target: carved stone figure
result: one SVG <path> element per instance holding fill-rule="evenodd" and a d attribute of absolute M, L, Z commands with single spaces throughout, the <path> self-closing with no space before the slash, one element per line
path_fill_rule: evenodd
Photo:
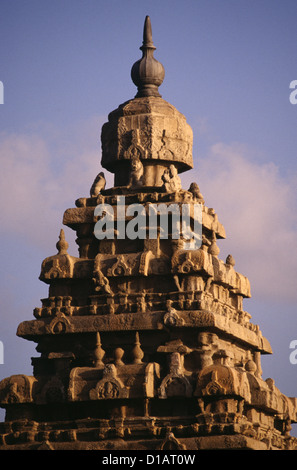
<path fill-rule="evenodd" d="M 137 187 L 142 186 L 143 170 L 143 165 L 139 158 L 137 156 L 132 158 L 131 163 L 131 167 L 129 179 L 128 187 Z"/>
<path fill-rule="evenodd" d="M 200 189 L 197 183 L 196 182 L 192 182 L 189 188 L 189 190 L 192 194 L 194 199 L 204 204 L 204 199 L 200 191 Z"/>
<path fill-rule="evenodd" d="M 166 169 L 163 174 L 162 178 L 163 184 L 164 187 L 167 192 L 175 192 L 180 190 L 181 188 L 181 181 L 179 175 L 178 177 L 178 172 L 175 166 L 176 165 L 170 165 L 169 169 Z"/>
<path fill-rule="evenodd" d="M 91 187 L 90 192 L 91 197 L 96 197 L 100 194 L 102 190 L 104 190 L 106 185 L 106 181 L 105 176 L 103 172 L 100 172 L 96 177 Z"/>

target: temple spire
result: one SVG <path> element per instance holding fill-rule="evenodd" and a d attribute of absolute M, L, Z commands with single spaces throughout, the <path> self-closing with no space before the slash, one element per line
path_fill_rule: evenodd
<path fill-rule="evenodd" d="M 143 36 L 143 43 L 140 48 L 143 54 L 141 59 L 134 63 L 131 70 L 131 76 L 133 83 L 137 86 L 138 90 L 136 97 L 156 96 L 158 97 L 162 96 L 159 93 L 158 88 L 164 80 L 165 72 L 163 65 L 155 59 L 153 55 L 155 48 L 152 38 L 152 31 L 150 17 L 146 16 L 144 25 Z"/>
<path fill-rule="evenodd" d="M 149 16 L 146 16 L 144 25 L 143 34 L 143 43 L 141 47 L 139 48 L 143 51 L 145 51 L 147 48 L 156 49 L 153 43 L 152 36 L 152 32 L 151 21 Z"/>

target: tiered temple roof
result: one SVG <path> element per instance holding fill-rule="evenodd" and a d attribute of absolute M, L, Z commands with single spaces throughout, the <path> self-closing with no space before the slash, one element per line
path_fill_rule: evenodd
<path fill-rule="evenodd" d="M 77 198 L 75 207 L 65 210 L 63 224 L 77 233 L 78 256 L 71 254 L 62 228 L 57 245 L 57 252 L 42 262 L 40 280 L 48 284 L 49 294 L 34 311 L 34 318 L 19 324 L 17 335 L 37 344 L 38 357 L 32 358 L 33 376 L 14 375 L 0 382 L 0 405 L 6 409 L 6 421 L 0 424 L 0 449 L 99 449 L 151 450 L 156 449 L 297 449 L 297 439 L 290 435 L 291 422 L 297 422 L 297 399 L 284 396 L 271 380 L 262 378 L 261 356 L 272 352 L 269 343 L 243 307 L 243 299 L 251 297 L 248 277 L 236 271 L 234 257 L 230 254 L 225 261 L 220 259 L 217 240 L 226 238 L 225 230 L 213 208 L 208 208 L 196 182 L 183 190 L 179 173 L 193 169 L 192 146 L 192 131 L 183 115 L 161 97 L 158 90 L 164 78 L 164 67 L 155 59 L 150 20 L 148 16 L 145 21 L 141 58 L 132 66 L 131 77 L 137 88 L 137 95 L 110 113 L 102 129 L 102 168 L 91 187 L 89 196 Z M 152 238 L 146 224 L 143 237 L 118 236 L 120 224 L 126 229 L 132 215 L 128 209 L 134 204 L 141 208 L 147 225 L 150 207 L 157 204 L 168 209 L 174 203 L 180 210 L 185 203 L 192 211 L 197 204 L 202 212 L 200 245 L 189 249 L 184 239 L 173 237 L 173 215 L 169 215 L 168 234 L 165 238 L 161 217 L 157 217 L 156 236 Z M 97 209 L 103 206 L 112 208 L 114 216 L 114 237 L 97 236 L 96 225 L 106 214 Z M 114 187 L 106 188 L 104 170 L 114 173 Z"/>

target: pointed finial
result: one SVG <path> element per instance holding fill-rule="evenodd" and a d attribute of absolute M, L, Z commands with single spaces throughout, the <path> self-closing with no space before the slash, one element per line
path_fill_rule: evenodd
<path fill-rule="evenodd" d="M 209 247 L 208 252 L 212 255 L 217 257 L 220 252 L 220 250 L 218 246 L 217 245 L 217 241 L 215 232 L 213 231 L 212 237 L 211 244 Z"/>
<path fill-rule="evenodd" d="M 140 50 L 144 51 L 147 48 L 156 49 L 153 43 L 152 36 L 152 32 L 151 21 L 149 16 L 146 16 L 144 25 L 143 34 L 143 43 L 141 47 L 140 46 Z"/>
<path fill-rule="evenodd" d="M 66 254 L 69 246 L 68 242 L 65 240 L 65 236 L 64 231 L 62 228 L 60 231 L 59 240 L 56 245 L 56 247 L 58 250 L 58 254 Z"/>
<path fill-rule="evenodd" d="M 226 264 L 231 266 L 234 267 L 235 263 L 235 261 L 232 255 L 230 254 L 229 254 L 226 259 Z"/>
<path fill-rule="evenodd" d="M 98 331 L 96 334 L 96 346 L 94 352 L 94 366 L 96 367 L 100 367 L 104 366 L 103 359 L 105 352 L 102 348 L 100 333 Z"/>
<path fill-rule="evenodd" d="M 143 54 L 141 59 L 134 63 L 131 70 L 131 77 L 133 82 L 138 88 L 138 92 L 136 98 L 140 97 L 155 96 L 160 97 L 158 88 L 164 80 L 165 72 L 163 65 L 154 58 L 153 56 L 155 48 L 152 38 L 152 31 L 150 17 L 146 16 L 144 25 L 143 36 L 143 43 L 140 48 Z"/>
<path fill-rule="evenodd" d="M 142 351 L 139 339 L 139 334 L 140 333 L 136 332 L 135 337 L 135 341 L 133 351 L 132 351 L 134 359 L 133 361 L 135 364 L 139 364 L 142 363 L 142 358 L 143 360 L 144 355 L 143 351 Z"/>

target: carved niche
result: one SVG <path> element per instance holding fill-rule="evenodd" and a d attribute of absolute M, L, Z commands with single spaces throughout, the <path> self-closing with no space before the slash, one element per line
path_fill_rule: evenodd
<path fill-rule="evenodd" d="M 163 379 L 159 389 L 159 398 L 178 397 L 188 397 L 192 396 L 192 387 L 188 379 L 184 373 L 181 356 L 179 352 L 173 352 L 170 357 L 170 365 L 169 367 L 170 371 L 168 375 Z"/>
<path fill-rule="evenodd" d="M 109 364 L 104 367 L 103 373 L 103 378 L 96 384 L 95 388 L 90 390 L 89 394 L 90 400 L 109 399 L 124 398 L 128 398 L 128 390 L 117 376 L 117 370 L 115 364 Z"/>
<path fill-rule="evenodd" d="M 33 389 L 34 385 L 38 381 L 33 377 L 21 374 L 15 375 L 4 379 L 0 382 L 0 403 L 5 404 L 17 403 L 32 402 L 33 400 Z"/>

